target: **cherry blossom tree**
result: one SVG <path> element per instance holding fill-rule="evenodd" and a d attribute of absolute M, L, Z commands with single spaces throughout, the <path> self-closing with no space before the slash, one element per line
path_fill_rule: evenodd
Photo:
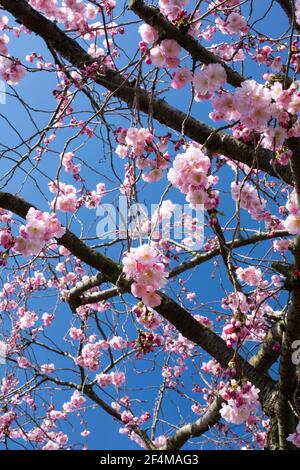
<path fill-rule="evenodd" d="M 300 68 L 300 0 L 269 0 L 160 0 L 156 2 L 133 0 L 0 0 L 0 75 L 5 87 L 6 105 L 1 105 L 0 262 L 1 267 L 0 308 L 1 321 L 0 444 L 3 449 L 87 449 L 92 435 L 100 450 L 103 433 L 120 432 L 128 446 L 152 450 L 201 449 L 300 449 L 300 156 L 300 87 L 297 79 Z M 128 220 L 114 227 L 106 217 L 107 231 L 96 216 L 108 209 L 118 216 L 120 196 L 126 207 Z M 146 214 L 139 207 L 156 202 L 155 212 Z M 101 421 L 105 415 L 114 423 L 107 431 Z M 173 236 L 180 224 L 184 229 L 182 237 Z M 184 208 L 179 217 L 173 216 L 179 207 Z"/>

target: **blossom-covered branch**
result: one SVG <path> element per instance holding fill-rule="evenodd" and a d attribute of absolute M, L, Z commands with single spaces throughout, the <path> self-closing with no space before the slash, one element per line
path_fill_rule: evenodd
<path fill-rule="evenodd" d="M 183 26 L 181 29 L 177 27 L 162 15 L 159 10 L 145 4 L 144 0 L 131 0 L 129 3 L 129 8 L 137 14 L 140 18 L 153 27 L 159 32 L 161 37 L 169 38 L 175 40 L 188 52 L 194 60 L 197 60 L 207 65 L 212 63 L 222 65 L 226 72 L 228 83 L 235 87 L 240 86 L 244 79 L 241 75 L 230 67 L 223 61 L 207 49 L 204 47 L 185 31 Z"/>
<path fill-rule="evenodd" d="M 229 364 L 235 353 L 225 345 L 225 341 L 208 328 L 195 320 L 186 310 L 165 294 L 161 293 L 161 304 L 155 308 L 163 317 L 176 327 L 181 334 L 205 350 L 211 355 L 224 367 Z M 111 259 L 92 249 L 84 243 L 72 233 L 68 230 L 58 241 L 75 256 L 98 271 L 105 275 L 110 282 L 130 292 L 130 282 L 121 277 L 122 271 L 117 263 Z M 260 397 L 263 402 L 268 399 L 270 394 L 275 386 L 273 380 L 263 376 L 259 373 L 245 360 L 240 355 L 236 359 L 238 373 L 249 378 L 261 391 Z M 22 217 L 26 217 L 26 215 L 31 206 L 27 202 L 20 198 L 11 194 L 5 193 L 0 193 L 0 207 L 10 210 Z"/>
<path fill-rule="evenodd" d="M 231 137 L 225 133 L 204 124 L 183 112 L 173 107 L 163 100 L 156 99 L 141 89 L 137 90 L 135 86 L 129 82 L 117 72 L 101 64 L 100 70 L 96 75 L 96 82 L 114 93 L 112 94 L 124 101 L 131 107 L 135 102 L 135 97 L 138 96 L 138 106 L 140 110 L 147 114 L 151 112 L 152 116 L 158 121 L 174 130 L 179 132 L 183 130 L 185 135 L 198 143 L 203 144 L 212 152 L 226 155 L 233 160 L 244 163 L 251 167 L 253 165 L 272 176 L 282 178 L 286 183 L 293 184 L 288 167 L 275 167 L 272 163 L 273 153 L 265 149 L 255 149 Z M 24 0 L 2 0 L 2 5 L 29 29 L 40 36 L 65 58 L 81 70 L 94 62 L 93 58 L 74 40 L 67 35 L 49 20 L 35 10 Z"/>

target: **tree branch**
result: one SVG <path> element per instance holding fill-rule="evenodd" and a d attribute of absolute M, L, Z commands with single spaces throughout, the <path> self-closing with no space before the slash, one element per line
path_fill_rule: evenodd
<path fill-rule="evenodd" d="M 222 367 L 227 367 L 231 360 L 235 357 L 235 364 L 238 376 L 245 376 L 256 386 L 260 389 L 260 399 L 263 405 L 274 388 L 275 384 L 273 380 L 261 374 L 241 356 L 234 354 L 234 351 L 227 346 L 224 340 L 208 328 L 200 323 L 182 307 L 176 302 L 161 292 L 160 294 L 162 301 L 161 305 L 155 309 L 180 332 L 185 337 L 202 348 L 219 362 Z M 122 269 L 120 265 L 111 259 L 94 250 L 81 241 L 75 234 L 67 230 L 63 237 L 57 240 L 57 243 L 64 246 L 75 256 L 107 277 L 108 280 L 125 291 L 130 292 L 130 288 L 131 282 L 125 279 L 122 275 Z M 31 205 L 18 196 L 7 193 L 0 192 L 0 207 L 13 212 L 24 219 Z"/>
<path fill-rule="evenodd" d="M 260 148 L 256 150 L 226 134 L 215 129 L 189 116 L 175 108 L 163 100 L 155 99 L 143 89 L 132 86 L 120 73 L 108 68 L 101 63 L 101 73 L 97 74 L 96 82 L 111 91 L 117 97 L 124 101 L 131 108 L 135 103 L 138 95 L 138 106 L 141 111 L 147 114 L 151 113 L 154 119 L 180 133 L 184 126 L 184 135 L 201 144 L 205 144 L 206 148 L 213 153 L 223 154 L 235 161 L 241 162 L 258 169 L 267 172 L 270 176 L 282 178 L 287 184 L 292 184 L 289 168 L 279 165 L 275 168 L 272 162 L 274 155 L 270 150 Z M 24 0 L 1 0 L 1 5 L 26 27 L 44 39 L 47 45 L 49 44 L 75 67 L 82 69 L 95 61 L 76 41 L 68 36 L 53 23 L 35 10 Z"/>
<path fill-rule="evenodd" d="M 148 24 L 154 27 L 158 32 L 161 38 L 165 37 L 167 38 L 176 40 L 178 44 L 188 52 L 194 60 L 198 60 L 202 63 L 206 64 L 221 64 L 226 71 L 228 83 L 235 87 L 239 87 L 245 79 L 239 73 L 235 71 L 219 58 L 211 52 L 209 51 L 191 36 L 177 27 L 163 16 L 158 9 L 147 5 L 141 0 L 129 0 L 128 7 L 143 20 Z"/>
<path fill-rule="evenodd" d="M 209 406 L 204 415 L 200 417 L 197 421 L 189 423 L 179 428 L 173 436 L 167 440 L 166 446 L 161 450 L 175 450 L 179 449 L 191 438 L 195 437 L 199 437 L 202 435 L 215 425 L 220 420 L 221 416 L 219 412 L 223 401 L 222 397 L 217 397 Z"/>
<path fill-rule="evenodd" d="M 270 329 L 267 333 L 260 347 L 258 352 L 249 360 L 250 364 L 263 373 L 267 373 L 270 368 L 276 361 L 279 357 L 280 353 L 273 349 L 274 343 L 282 343 L 283 329 L 283 322 L 277 322 Z"/>
<path fill-rule="evenodd" d="M 275 238 L 285 237 L 290 236 L 289 232 L 282 230 L 270 232 L 265 232 L 259 233 L 248 238 L 242 238 L 230 241 L 225 244 L 229 248 L 238 248 L 257 243 L 258 242 L 268 240 Z M 182 263 L 176 267 L 169 273 L 169 277 L 173 277 L 178 275 L 203 263 L 221 254 L 220 246 L 216 248 L 205 253 L 198 254 L 189 260 Z"/>

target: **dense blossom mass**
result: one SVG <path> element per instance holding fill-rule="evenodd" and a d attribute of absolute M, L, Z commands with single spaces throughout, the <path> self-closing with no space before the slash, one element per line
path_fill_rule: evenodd
<path fill-rule="evenodd" d="M 44 247 L 48 241 L 55 237 L 60 238 L 66 231 L 59 222 L 55 214 L 43 213 L 30 207 L 26 217 L 26 226 L 22 225 L 20 228 L 20 235 L 15 239 L 14 248 L 15 252 L 21 253 L 25 256 L 30 256 L 38 254 Z"/>
<path fill-rule="evenodd" d="M 248 420 L 251 415 L 254 416 L 257 412 L 258 404 L 258 398 L 259 390 L 257 389 L 248 382 L 248 383 L 241 386 L 239 385 L 233 380 L 230 384 L 221 394 L 223 399 L 225 400 L 226 404 L 223 403 L 220 412 L 223 418 L 227 421 L 232 423 L 239 424 L 244 421 Z"/>
<path fill-rule="evenodd" d="M 300 449 L 299 399 L 300 301 L 300 54 L 299 50 L 300 0 L 277 0 L 269 3 L 246 0 L 159 0 L 153 3 L 142 0 L 35 0 L 21 1 L 2 0 L 0 19 L 0 119 L 2 127 L 0 153 L 0 448 L 56 450 L 92 449 L 127 445 L 149 450 L 242 449 Z"/>
<path fill-rule="evenodd" d="M 167 275 L 164 257 L 160 253 L 154 246 L 148 245 L 142 245 L 137 248 L 132 248 L 128 254 L 127 252 L 123 260 L 124 269 L 123 270 L 126 276 L 133 279 L 134 281 L 131 287 L 131 291 L 134 296 L 142 299 L 144 304 L 149 307 L 157 307 L 162 302 L 159 296 L 155 291 L 163 287 L 167 281 Z"/>

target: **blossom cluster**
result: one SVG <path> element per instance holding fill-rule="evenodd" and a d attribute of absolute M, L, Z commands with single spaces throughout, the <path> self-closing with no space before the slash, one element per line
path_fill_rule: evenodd
<path fill-rule="evenodd" d="M 255 286 L 259 285 L 262 280 L 262 273 L 260 269 L 253 266 L 250 266 L 246 268 L 239 267 L 236 271 L 237 276 L 240 281 L 244 282 L 248 285 L 251 286 Z"/>
<path fill-rule="evenodd" d="M 20 319 L 19 321 L 19 325 L 22 330 L 33 327 L 38 318 L 38 316 L 34 313 L 36 312 L 27 311 L 26 312 L 24 308 L 20 308 L 19 310 L 18 308 L 18 314 Z"/>
<path fill-rule="evenodd" d="M 173 163 L 173 167 L 168 172 L 168 180 L 185 195 L 192 208 L 196 208 L 197 205 L 203 205 L 205 209 L 212 209 L 218 207 L 219 195 L 218 191 L 212 189 L 212 185 L 217 182 L 217 178 L 208 174 L 211 164 L 210 160 L 196 144 L 191 144 L 186 148 L 185 152 L 177 155 Z"/>
<path fill-rule="evenodd" d="M 181 51 L 181 47 L 179 45 L 175 40 L 171 39 L 163 39 L 159 45 L 153 47 L 150 51 L 150 58 L 152 63 L 156 66 L 161 67 L 174 68 L 178 67 L 179 63 L 179 56 Z"/>
<path fill-rule="evenodd" d="M 86 368 L 86 369 L 95 371 L 98 369 L 99 365 L 99 360 L 101 353 L 102 346 L 101 342 L 97 342 L 95 343 L 89 342 L 82 347 L 81 353 L 76 359 L 76 363 L 82 367 Z"/>
<path fill-rule="evenodd" d="M 210 99 L 215 91 L 218 91 L 221 87 L 226 81 L 227 77 L 226 72 L 222 65 L 218 64 L 208 64 L 202 71 L 194 73 L 193 84 L 195 92 L 195 100 L 200 101 L 206 99 Z"/>
<path fill-rule="evenodd" d="M 51 205 L 54 210 L 59 210 L 63 212 L 68 212 L 73 213 L 77 211 L 84 203 L 87 209 L 94 209 L 100 202 L 105 192 L 105 183 L 98 183 L 96 186 L 96 190 L 90 191 L 86 190 L 85 193 L 78 197 L 78 192 L 74 186 L 69 184 L 65 184 L 60 182 L 51 181 L 48 185 L 50 192 L 55 193 L 56 197 L 52 200 Z M 76 170 L 77 165 L 74 165 L 71 161 L 72 168 Z M 72 160 L 72 154 L 68 159 Z M 79 174 L 76 172 L 75 176 Z"/>
<path fill-rule="evenodd" d="M 30 256 L 37 255 L 44 248 L 46 243 L 50 241 L 53 237 L 59 238 L 63 236 L 66 230 L 64 227 L 62 227 L 55 214 L 50 214 L 46 212 L 42 212 L 31 207 L 28 212 L 26 218 L 26 225 L 21 225 L 19 232 L 20 236 L 16 237 L 13 249 L 24 256 Z"/>
<path fill-rule="evenodd" d="M 233 103 L 235 110 L 239 113 L 241 122 L 250 129 L 263 130 L 267 127 L 268 122 L 272 116 L 272 112 L 275 112 L 275 108 L 272 104 L 272 98 L 270 90 L 253 80 L 245 80 L 242 84 L 236 91 L 233 97 Z"/>
<path fill-rule="evenodd" d="M 150 330 L 153 330 L 159 327 L 159 326 L 162 322 L 162 320 L 156 312 L 152 309 L 143 305 L 144 306 L 138 305 L 137 305 L 133 307 L 132 312 L 135 316 L 138 322 L 146 328 Z"/>
<path fill-rule="evenodd" d="M 290 119 L 291 115 L 297 116 L 300 111 L 300 92 L 298 82 L 291 84 L 289 88 L 285 89 L 279 80 L 272 82 L 272 76 L 267 75 L 266 79 L 270 78 L 271 83 L 267 82 L 265 85 L 257 83 L 255 80 L 246 80 L 237 88 L 233 94 L 224 90 L 212 99 L 212 103 L 214 110 L 209 116 L 215 121 L 224 120 L 240 120 L 239 125 L 234 128 L 234 136 L 242 139 L 246 141 L 253 137 L 253 131 L 259 132 L 263 134 L 262 146 L 278 152 L 277 161 L 282 164 L 286 165 L 292 153 L 282 149 L 284 142 L 288 137 L 298 137 L 300 134 L 300 126 L 299 119 Z M 274 125 L 270 126 L 270 121 L 275 118 Z"/>
<path fill-rule="evenodd" d="M 287 441 L 292 442 L 296 447 L 300 448 L 300 422 L 299 422 L 296 428 L 296 429 L 295 433 L 289 435 L 287 439 Z"/>
<path fill-rule="evenodd" d="M 71 173 L 74 177 L 77 180 L 81 169 L 81 165 L 79 164 L 74 164 L 73 161 L 74 157 L 75 159 L 75 154 L 72 152 L 67 152 L 61 155 L 61 157 L 62 163 L 67 173 Z"/>
<path fill-rule="evenodd" d="M 164 341 L 163 337 L 161 335 L 150 332 L 147 332 L 140 330 L 138 336 L 136 340 L 129 343 L 136 352 L 135 357 L 138 359 L 142 359 L 144 355 L 149 353 L 154 352 L 155 348 L 163 345 Z"/>
<path fill-rule="evenodd" d="M 117 144 L 116 153 L 123 160 L 126 156 L 135 161 L 137 168 L 141 170 L 149 169 L 148 173 L 143 172 L 142 176 L 143 180 L 149 183 L 152 183 L 161 179 L 163 175 L 163 170 L 169 166 L 170 157 L 167 151 L 168 143 L 170 138 L 170 134 L 160 137 L 156 143 L 154 141 L 154 135 L 148 128 L 131 128 L 127 129 L 123 128 L 118 128 L 115 132 Z M 130 191 L 133 180 L 132 167 L 127 165 L 125 168 L 126 169 L 122 192 Z M 149 157 L 153 155 L 153 160 Z"/>
<path fill-rule="evenodd" d="M 266 205 L 266 201 L 260 197 L 258 192 L 256 188 L 252 185 L 248 183 L 241 183 L 231 182 L 231 191 L 232 197 L 234 201 L 238 201 L 239 207 L 248 211 L 252 218 L 259 221 L 263 219 L 265 214 L 264 211 Z"/>
<path fill-rule="evenodd" d="M 122 261 L 123 265 L 123 271 L 128 279 L 132 279 L 134 281 L 131 287 L 131 291 L 134 296 L 140 298 L 145 306 L 154 308 L 160 305 L 162 299 L 155 291 L 165 286 L 167 280 L 166 261 L 157 247 L 149 244 L 145 244 L 133 249 L 126 253 Z"/>
<path fill-rule="evenodd" d="M 61 8 L 57 6 L 57 0 L 30 0 L 29 3 L 32 7 L 41 12 L 51 19 L 55 19 L 60 22 L 64 24 L 66 28 L 71 29 L 84 29 L 88 20 L 96 19 L 97 11 L 96 7 L 90 4 L 87 4 L 81 0 L 63 0 Z"/>
<path fill-rule="evenodd" d="M 151 146 L 153 139 L 153 135 L 149 129 L 141 128 L 131 128 L 127 129 L 119 128 L 117 135 L 117 140 L 120 145 L 117 147 L 116 152 L 121 158 L 125 158 L 128 154 L 130 148 L 132 149 L 131 158 L 138 157 L 143 155 L 145 151 L 151 150 Z"/>
<path fill-rule="evenodd" d="M 6 45 L 8 43 L 9 39 L 7 35 L 3 35 L 5 36 L 0 36 L 0 73 L 3 79 L 10 85 L 17 85 L 26 73 L 26 68 L 21 64 L 19 60 L 11 57 L 9 55 Z"/>
<path fill-rule="evenodd" d="M 223 332 L 222 336 L 226 341 L 227 346 L 231 348 L 242 341 L 249 336 L 250 330 L 250 323 L 247 319 L 243 321 L 233 317 L 223 328 Z"/>
<path fill-rule="evenodd" d="M 173 79 L 170 85 L 175 89 L 179 89 L 183 87 L 188 83 L 193 82 L 195 94 L 195 100 L 198 101 L 211 98 L 214 92 L 219 90 L 226 81 L 227 77 L 224 67 L 220 64 L 209 64 L 200 71 L 193 74 L 191 70 L 186 66 L 178 68 L 173 74 Z M 148 45 L 155 43 L 158 39 L 158 34 L 154 27 L 147 24 L 142 24 L 139 29 L 142 39 L 140 46 L 141 51 L 146 54 L 146 63 L 153 64 L 158 67 L 175 68 L 179 66 L 179 56 L 182 49 L 174 39 L 165 39 L 155 46 L 148 50 Z"/>
<path fill-rule="evenodd" d="M 224 34 L 239 34 L 246 35 L 249 30 L 249 28 L 247 24 L 247 20 L 241 15 L 237 12 L 231 12 L 224 21 L 221 17 L 216 18 L 215 23 L 218 29 Z"/>
<path fill-rule="evenodd" d="M 51 205 L 54 210 L 59 210 L 63 212 L 69 212 L 74 213 L 78 208 L 78 202 L 76 194 L 76 188 L 72 185 L 67 185 L 63 183 L 59 182 L 59 184 L 52 181 L 49 185 L 49 190 L 53 193 L 57 193 L 57 196 L 52 200 Z"/>
<path fill-rule="evenodd" d="M 285 229 L 291 234 L 296 235 L 300 234 L 300 209 L 298 205 L 296 191 L 294 190 L 289 194 L 288 199 L 286 204 L 286 208 L 289 212 L 288 216 L 284 222 Z"/>
<path fill-rule="evenodd" d="M 178 68 L 173 74 L 173 79 L 170 85 L 175 89 L 181 89 L 188 83 L 193 82 L 194 92 L 194 97 L 196 101 L 201 101 L 205 99 L 210 99 L 216 90 L 217 92 L 227 80 L 227 75 L 223 66 L 219 64 L 209 64 L 200 71 L 193 74 L 191 70 L 185 66 Z M 180 63 L 179 59 L 181 48 L 175 40 L 171 39 L 165 39 L 153 47 L 148 51 L 148 45 L 158 40 L 158 33 L 154 28 L 144 23 L 139 29 L 141 35 L 143 40 L 140 44 L 141 51 L 146 54 L 146 63 L 153 64 L 158 67 L 177 68 Z"/>
<path fill-rule="evenodd" d="M 233 313 L 238 313 L 240 312 L 246 314 L 249 310 L 249 305 L 247 299 L 247 298 L 244 293 L 240 292 L 236 292 L 229 294 L 227 297 L 222 300 L 222 308 L 232 310 Z"/>
<path fill-rule="evenodd" d="M 71 397 L 70 401 L 63 404 L 63 411 L 67 413 L 80 409 L 86 402 L 86 399 L 79 391 L 75 390 Z"/>
<path fill-rule="evenodd" d="M 114 372 L 97 374 L 96 377 L 97 382 L 99 386 L 103 388 L 108 386 L 112 384 L 116 387 L 119 388 L 125 383 L 126 378 L 124 372 L 116 371 Z"/>
<path fill-rule="evenodd" d="M 169 20 L 175 20 L 182 12 L 185 6 L 189 4 L 189 0 L 159 0 L 159 6 L 161 13 L 165 15 Z"/>
<path fill-rule="evenodd" d="M 261 278 L 262 274 L 259 269 L 253 267 L 249 272 L 247 268 L 240 270 L 240 280 L 245 280 L 246 284 L 251 285 L 259 286 L 246 296 L 243 292 L 236 292 L 232 293 L 222 300 L 222 308 L 231 310 L 233 315 L 227 320 L 223 328 L 223 337 L 228 347 L 232 347 L 242 342 L 246 339 L 257 342 L 263 340 L 268 329 L 265 319 L 269 317 L 281 317 L 281 311 L 275 311 L 266 301 L 271 293 L 276 294 L 276 289 L 282 285 L 282 280 L 280 276 L 272 276 L 272 281 L 271 283 Z M 269 286 L 269 290 L 265 289 Z M 274 288 L 273 292 L 271 285 Z"/>
<path fill-rule="evenodd" d="M 26 73 L 26 68 L 21 64 L 19 60 L 11 56 L 9 53 L 7 46 L 10 40 L 7 34 L 0 35 L 0 74 L 4 80 L 8 82 L 9 85 L 17 85 Z M 0 31 L 7 30 L 9 29 L 8 25 L 9 21 L 8 17 L 0 15 Z"/>
<path fill-rule="evenodd" d="M 251 416 L 256 414 L 258 409 L 259 403 L 258 399 L 259 395 L 259 390 L 249 382 L 240 385 L 236 380 L 231 380 L 230 384 L 224 387 L 221 392 L 221 396 L 227 402 L 222 404 L 222 407 L 220 411 L 221 416 L 229 423 L 240 424 L 248 420 Z"/>

